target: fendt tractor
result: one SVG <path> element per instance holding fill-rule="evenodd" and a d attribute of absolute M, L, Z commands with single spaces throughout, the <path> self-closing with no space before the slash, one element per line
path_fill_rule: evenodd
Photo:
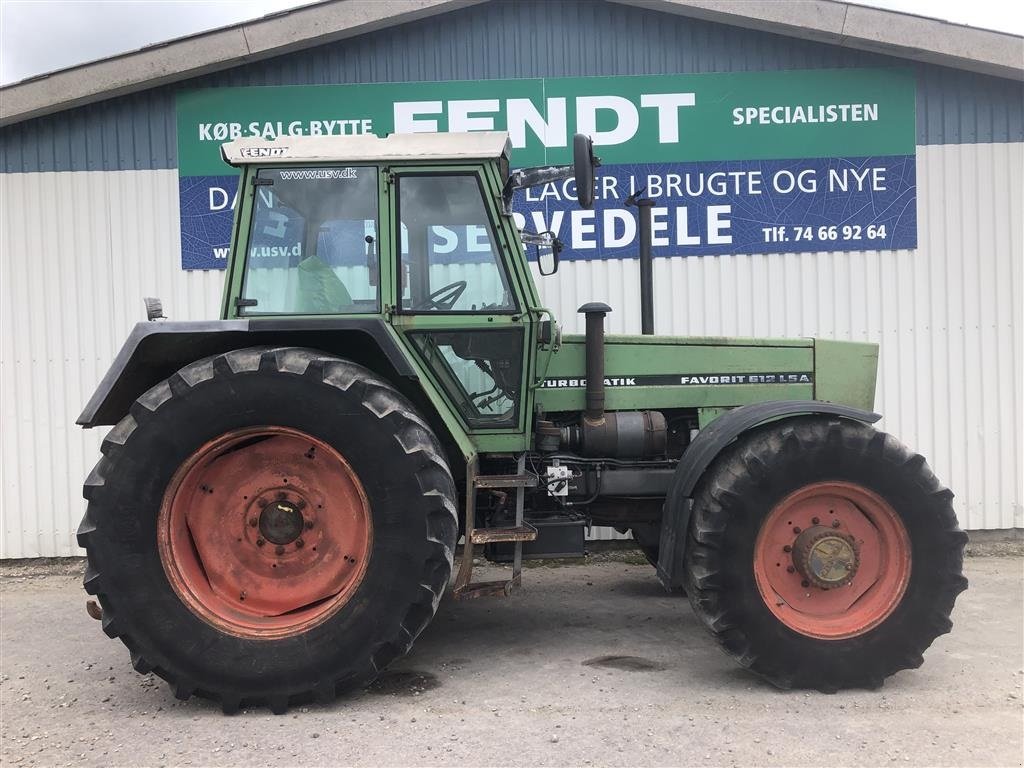
<path fill-rule="evenodd" d="M 125 643 L 136 671 L 160 675 L 181 700 L 194 694 L 218 700 L 225 712 L 263 704 L 275 712 L 364 686 L 407 650 L 431 620 L 449 583 L 456 599 L 509 595 L 520 588 L 524 558 L 581 557 L 590 524 L 630 530 L 666 588 L 685 592 L 696 615 L 729 655 L 779 687 L 874 688 L 898 670 L 917 667 L 931 641 L 948 630 L 955 597 L 966 587 L 961 565 L 965 543 L 946 490 L 916 453 L 872 426 L 878 349 L 872 344 L 804 338 L 780 340 L 604 335 L 607 304 L 582 305 L 585 335 L 562 335 L 553 313 L 541 306 L 530 262 L 542 276 L 557 270 L 560 244 L 553 233 L 520 231 L 511 212 L 515 190 L 543 184 L 574 185 L 580 206 L 593 206 L 596 160 L 589 137 L 575 135 L 569 165 L 513 170 L 505 133 L 242 139 L 223 145 L 222 158 L 241 173 L 220 321 L 163 322 L 161 308 L 152 300 L 78 421 L 85 427 L 112 425 L 83 491 L 89 504 L 77 538 L 89 555 L 85 585 L 106 634 Z M 643 329 L 650 331 L 650 230 L 640 226 Z M 502 564 L 503 581 L 474 582 L 472 568 L 483 557 Z M 633 196 L 642 225 L 652 202 Z"/>

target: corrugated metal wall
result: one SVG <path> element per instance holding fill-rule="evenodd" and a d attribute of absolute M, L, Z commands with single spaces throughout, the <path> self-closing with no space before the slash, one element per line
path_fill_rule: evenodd
<path fill-rule="evenodd" d="M 157 169 L 177 167 L 174 93 L 183 88 L 229 86 L 388 82 L 571 76 L 596 76 L 894 66 L 913 67 L 917 78 L 918 145 L 1024 141 L 1024 102 L 1020 83 L 943 67 L 914 63 L 888 56 L 593 0 L 494 1 L 421 21 L 115 99 L 0 129 L 0 172 Z"/>
<path fill-rule="evenodd" d="M 1024 527 L 1022 420 L 1022 263 L 1024 259 L 1024 143 L 918 147 L 919 248 L 914 251 L 757 255 L 657 259 L 656 329 L 659 333 L 786 336 L 813 335 L 882 343 L 878 407 L 885 415 L 884 427 L 926 455 L 938 473 L 957 494 L 955 505 L 962 525 L 970 529 Z M 217 316 L 223 273 L 180 271 L 176 174 L 175 170 L 42 174 L 0 174 L 0 324 L 0 459 L 3 521 L 0 557 L 77 555 L 73 536 L 82 512 L 81 481 L 96 458 L 103 430 L 83 432 L 72 423 L 135 321 L 143 317 L 141 295 L 160 295 L 173 319 L 203 319 Z M 580 330 L 575 309 L 587 300 L 605 300 L 615 308 L 608 322 L 613 333 L 639 331 L 637 263 L 633 260 L 566 263 L 555 277 L 539 279 L 542 294 L 568 331 Z"/>
<path fill-rule="evenodd" d="M 161 295 L 181 319 L 217 316 L 222 273 L 189 273 L 180 271 L 177 178 L 175 170 L 112 173 L 0 174 L 0 444 L 2 535 L 0 557 L 58 556 L 78 553 L 73 536 L 83 510 L 80 482 L 96 460 L 103 430 L 84 432 L 73 424 L 86 400 L 106 370 L 134 322 L 144 318 L 140 296 Z"/>

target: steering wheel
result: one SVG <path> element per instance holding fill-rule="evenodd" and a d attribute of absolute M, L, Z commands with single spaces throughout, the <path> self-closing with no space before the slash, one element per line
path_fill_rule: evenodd
<path fill-rule="evenodd" d="M 414 309 L 423 310 L 429 310 L 450 311 L 466 289 L 468 283 L 464 280 L 459 280 L 444 286 L 433 292 L 422 302 L 414 307 Z"/>

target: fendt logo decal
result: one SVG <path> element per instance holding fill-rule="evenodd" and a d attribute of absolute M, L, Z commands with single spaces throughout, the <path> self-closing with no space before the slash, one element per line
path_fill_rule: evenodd
<path fill-rule="evenodd" d="M 813 374 L 809 372 L 797 373 L 757 373 L 735 374 L 730 373 L 668 374 L 643 375 L 620 377 L 608 377 L 604 379 L 604 387 L 671 386 L 702 386 L 784 384 L 813 384 Z M 586 387 L 586 378 L 546 378 L 541 388 L 569 389 Z"/>
<path fill-rule="evenodd" d="M 287 156 L 290 148 L 286 146 L 280 147 L 243 147 L 239 149 L 239 156 L 246 158 L 263 158 L 282 157 Z"/>

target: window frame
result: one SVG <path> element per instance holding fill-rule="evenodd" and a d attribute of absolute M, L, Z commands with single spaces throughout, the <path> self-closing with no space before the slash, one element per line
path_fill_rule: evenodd
<path fill-rule="evenodd" d="M 525 355 L 526 327 L 517 324 L 497 327 L 483 326 L 468 328 L 421 328 L 407 333 L 418 355 L 469 430 L 474 432 L 515 428 L 519 424 L 524 400 L 522 388 L 527 382 L 524 373 L 528 361 Z M 508 399 L 513 403 L 509 415 L 502 417 L 500 421 L 479 412 L 459 376 L 443 353 L 438 348 L 437 353 L 443 368 L 439 369 L 433 365 L 421 343 L 420 338 L 439 335 L 498 334 L 518 334 L 517 342 L 519 346 L 517 358 L 520 366 L 519 374 L 520 390 L 517 397 Z M 458 398 L 447 380 L 463 395 Z M 467 412 L 471 407 L 478 415 Z"/>
<path fill-rule="evenodd" d="M 399 169 L 393 170 L 394 204 L 394 216 L 393 227 L 395 262 L 395 314 L 422 317 L 469 316 L 485 316 L 489 315 L 518 316 L 523 314 L 519 293 L 516 289 L 515 277 L 506 258 L 499 234 L 500 228 L 486 194 L 479 170 L 475 168 L 440 170 L 422 168 L 408 171 Z M 512 306 L 505 308 L 472 309 L 466 310 L 420 310 L 402 307 L 403 285 L 403 260 L 401 246 L 401 229 L 402 225 L 401 206 L 401 180 L 407 177 L 471 177 L 475 180 L 488 225 L 492 252 L 506 291 L 512 299 Z"/>
<path fill-rule="evenodd" d="M 252 193 L 246 196 L 248 200 L 245 223 L 239 220 L 237 234 L 244 229 L 248 232 L 244 247 L 238 255 L 237 273 L 238 279 L 236 298 L 245 298 L 245 288 L 253 236 L 258 208 L 258 196 L 261 185 L 254 184 L 262 172 L 278 173 L 289 170 L 315 170 L 347 167 L 372 170 L 374 174 L 375 188 L 374 204 L 376 215 L 374 220 L 377 236 L 375 241 L 378 277 L 374 307 L 359 307 L 359 311 L 347 312 L 338 310 L 325 312 L 301 312 L 291 311 L 261 312 L 258 307 L 234 306 L 235 317 L 248 319 L 294 317 L 349 317 L 379 314 L 385 302 L 384 291 L 385 271 L 383 267 L 385 256 L 381 253 L 380 236 L 382 226 L 389 226 L 384 215 L 382 172 L 380 164 L 326 164 L 271 165 L 251 166 L 249 172 L 239 177 L 239 184 L 245 184 L 251 187 Z M 308 226 L 304 226 L 302 242 L 304 248 L 307 239 Z M 307 224 L 309 218 L 303 217 Z"/>

